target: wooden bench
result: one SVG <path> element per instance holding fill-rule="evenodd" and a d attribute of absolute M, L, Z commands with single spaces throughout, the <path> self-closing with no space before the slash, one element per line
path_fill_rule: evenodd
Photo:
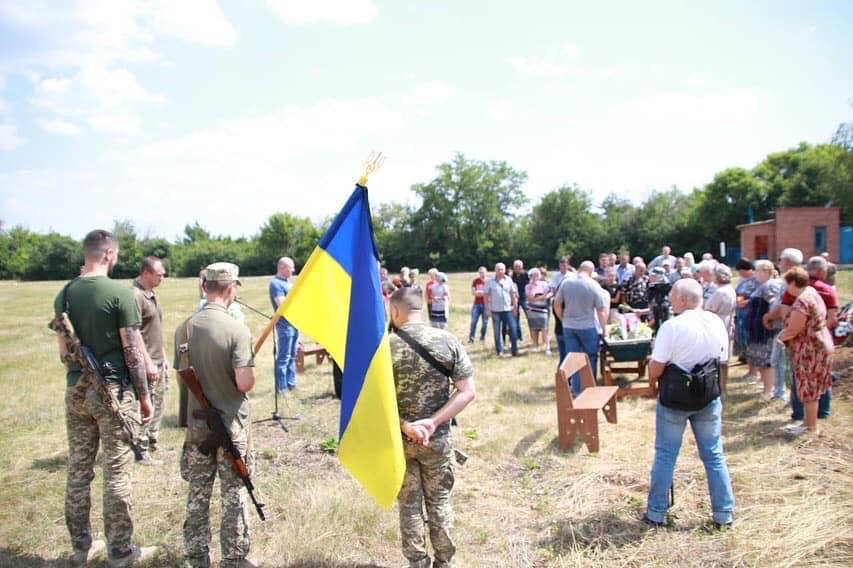
<path fill-rule="evenodd" d="M 314 355 L 316 364 L 320 365 L 330 356 L 324 347 L 317 345 L 312 346 L 308 346 L 303 349 L 298 349 L 296 359 L 296 368 L 298 373 L 304 373 L 305 367 L 305 356 Z"/>
<path fill-rule="evenodd" d="M 557 408 L 559 445 L 562 450 L 572 447 L 579 433 L 590 452 L 599 452 L 598 409 L 602 410 L 608 422 L 617 424 L 617 411 L 616 407 L 618 386 L 596 386 L 588 358 L 586 353 L 568 353 L 555 374 L 555 384 Z M 569 381 L 575 372 L 580 372 L 581 378 L 582 392 L 576 399 L 572 395 Z"/>

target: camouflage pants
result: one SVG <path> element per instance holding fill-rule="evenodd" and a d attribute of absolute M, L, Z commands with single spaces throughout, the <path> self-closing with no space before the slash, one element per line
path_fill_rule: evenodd
<path fill-rule="evenodd" d="M 187 560 L 192 567 L 206 568 L 210 565 L 209 546 L 211 537 L 209 509 L 215 478 L 219 474 L 222 505 L 220 536 L 222 559 L 220 566 L 224 568 L 238 566 L 249 553 L 250 543 L 248 496 L 243 482 L 234 472 L 230 461 L 224 457 L 222 448 L 208 456 L 203 454 L 195 443 L 187 441 L 184 445 L 181 463 L 181 475 L 189 484 L 186 519 L 184 525 L 184 540 Z M 234 443 L 244 457 L 251 473 L 252 465 L 248 430 L 244 430 L 234 437 Z M 198 432 L 190 430 L 187 439 L 200 439 Z"/>
<path fill-rule="evenodd" d="M 166 392 L 169 388 L 168 381 L 163 365 L 157 367 L 160 374 L 160 379 L 153 383 L 149 382 L 149 390 L 151 394 L 151 400 L 154 411 L 152 418 L 149 423 L 143 426 L 140 431 L 138 439 L 139 445 L 143 452 L 147 452 L 152 446 L 156 446 L 159 439 L 160 426 L 163 418 Z"/>
<path fill-rule="evenodd" d="M 430 560 L 425 544 L 423 509 L 425 504 L 431 544 L 434 550 L 436 568 L 450 566 L 456 548 L 450 534 L 452 515 L 450 500 L 454 480 L 452 445 L 449 436 L 431 440 L 430 445 L 426 447 L 404 442 L 406 462 L 406 472 L 401 490 L 398 497 L 402 546 L 402 551 L 412 567 L 430 567 Z"/>
<path fill-rule="evenodd" d="M 110 555 L 115 558 L 123 557 L 130 553 L 133 528 L 131 516 L 131 471 L 133 455 L 129 445 L 123 438 L 121 427 L 95 386 L 77 385 L 66 390 L 66 421 L 69 450 L 65 506 L 65 517 L 74 550 L 83 551 L 90 549 L 92 541 L 92 533 L 90 521 L 91 495 L 90 486 L 95 474 L 94 467 L 100 441 L 103 454 L 103 511 L 104 529 Z M 139 423 L 137 403 L 132 391 L 127 391 L 119 403 L 122 411 L 135 423 Z M 118 393 L 117 384 L 113 392 Z"/>

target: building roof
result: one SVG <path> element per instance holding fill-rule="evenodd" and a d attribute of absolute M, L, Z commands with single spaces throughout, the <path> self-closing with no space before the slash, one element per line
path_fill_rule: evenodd
<path fill-rule="evenodd" d="M 759 221 L 757 222 L 745 224 L 737 225 L 736 228 L 740 230 L 744 229 L 744 228 L 753 226 L 771 224 L 775 223 L 776 221 L 775 219 L 771 219 L 769 220 Z"/>

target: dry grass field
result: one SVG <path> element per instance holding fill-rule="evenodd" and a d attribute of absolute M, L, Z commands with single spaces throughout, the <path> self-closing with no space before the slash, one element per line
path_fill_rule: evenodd
<path fill-rule="evenodd" d="M 529 343 L 523 343 L 523 358 L 496 359 L 490 331 L 485 343 L 478 342 L 469 349 L 476 368 L 478 399 L 461 416 L 454 440 L 471 458 L 458 472 L 454 501 L 458 566 L 853 566 L 853 410 L 850 348 L 839 352 L 843 369 L 830 420 L 821 423 L 822 435 L 792 439 L 780 432 L 789 415 L 783 403 L 760 403 L 756 387 L 741 380 L 745 368 L 734 366 L 723 422 L 724 441 L 737 501 L 735 530 L 723 532 L 708 531 L 709 503 L 705 477 L 691 434 L 686 434 L 675 477 L 674 527 L 654 530 L 641 523 L 653 455 L 654 401 L 628 398 L 618 403 L 619 424 L 601 426 L 601 453 L 591 454 L 581 444 L 564 453 L 557 447 L 553 376 L 557 358 L 529 352 Z M 295 395 L 285 399 L 282 407 L 289 433 L 269 421 L 253 426 L 257 458 L 256 485 L 267 504 L 268 520 L 262 523 L 253 516 L 253 555 L 267 566 L 343 567 L 348 566 L 402 566 L 395 509 L 381 512 L 320 444 L 337 433 L 338 403 L 332 395 L 331 367 L 309 362 Z M 67 454 L 63 402 L 64 378 L 48 323 L 53 298 L 62 283 L 0 283 L 0 566 L 65 566 L 70 547 L 62 512 Z M 177 427 L 177 392 L 173 377 L 159 456 L 164 466 L 134 468 L 134 513 L 137 543 L 162 547 L 154 566 L 180 566 L 186 483 L 179 477 L 178 458 L 184 432 Z M 165 328 L 171 330 L 196 306 L 195 280 L 168 278 L 159 290 L 165 310 Z M 254 420 L 269 418 L 273 408 L 272 346 L 268 343 L 256 357 L 258 385 L 251 395 Z M 467 337 L 470 274 L 452 275 L 451 330 L 461 338 Z M 267 278 L 247 278 L 240 297 L 267 312 Z M 93 527 L 102 535 L 100 507 L 101 472 L 93 485 Z M 847 302 L 853 295 L 853 272 L 842 273 L 838 286 Z M 265 322 L 246 309 L 246 320 L 256 336 Z M 214 548 L 218 559 L 218 525 L 214 523 Z"/>

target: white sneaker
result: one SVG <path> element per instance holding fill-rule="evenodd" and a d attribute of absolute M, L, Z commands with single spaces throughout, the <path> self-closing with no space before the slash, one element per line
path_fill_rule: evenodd
<path fill-rule="evenodd" d="M 71 562 L 72 566 L 84 566 L 104 551 L 106 547 L 105 541 L 101 539 L 97 539 L 92 541 L 91 545 L 88 551 L 75 551 L 72 555 Z"/>
<path fill-rule="evenodd" d="M 544 352 L 545 355 L 547 356 L 551 356 L 552 354 L 551 350 L 550 349 L 546 349 Z"/>
<path fill-rule="evenodd" d="M 798 426 L 791 427 L 786 429 L 787 433 L 788 433 L 794 436 L 799 436 L 809 432 L 808 428 L 799 424 Z"/>
<path fill-rule="evenodd" d="M 540 349 L 538 346 L 536 347 L 531 348 L 531 352 L 536 353 L 537 353 L 541 350 Z"/>
<path fill-rule="evenodd" d="M 158 547 L 154 546 L 144 547 L 140 547 L 133 545 L 131 554 L 118 559 L 109 558 L 108 565 L 112 568 L 121 568 L 130 566 L 139 561 L 146 561 L 152 559 L 157 553 Z"/>

